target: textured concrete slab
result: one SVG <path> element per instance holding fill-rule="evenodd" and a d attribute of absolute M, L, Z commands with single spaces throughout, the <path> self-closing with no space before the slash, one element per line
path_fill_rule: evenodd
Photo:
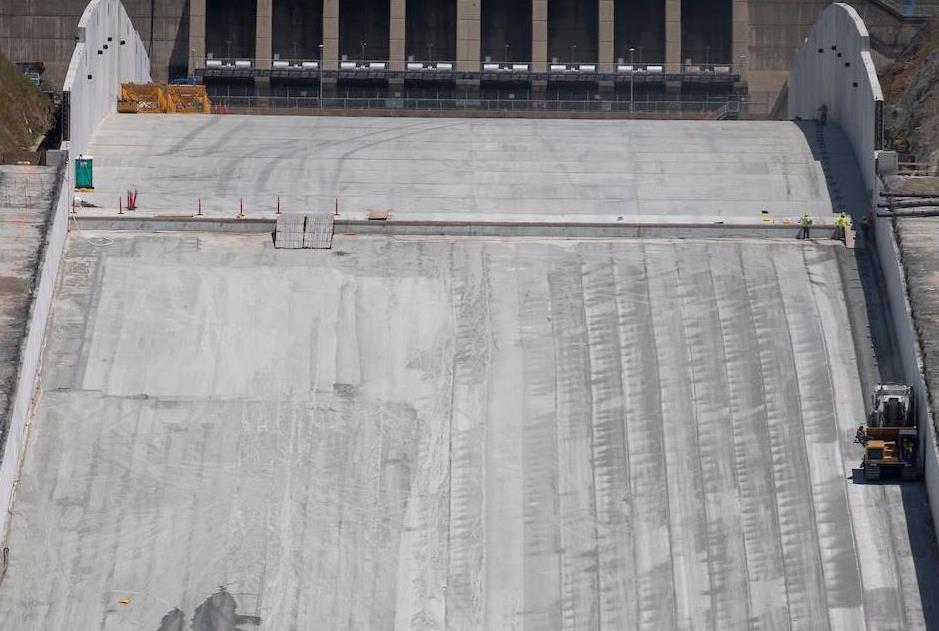
<path fill-rule="evenodd" d="M 0 428 L 5 432 L 10 403 L 18 372 L 20 349 L 26 330 L 30 304 L 47 223 L 49 219 L 56 186 L 56 169 L 52 167 L 26 166 L 0 166 Z"/>
<path fill-rule="evenodd" d="M 259 629 L 672 629 L 918 629 L 925 625 L 903 512 L 896 510 L 901 487 L 850 485 L 845 475 L 861 454 L 851 441 L 864 406 L 835 245 L 786 241 L 645 241 L 336 237 L 332 252 L 275 250 L 268 235 L 110 234 L 109 241 L 72 239 L 47 347 L 43 387 L 13 515 L 10 570 L 0 586 L 0 629 L 174 629 L 195 616 L 201 625 L 213 615 Z"/>
<path fill-rule="evenodd" d="M 365 217 L 369 208 L 391 209 L 393 216 L 421 213 L 488 215 L 598 215 L 638 222 L 644 217 L 745 217 L 758 221 L 764 208 L 776 216 L 798 217 L 804 210 L 821 217 L 833 212 L 823 172 L 797 126 L 789 122 L 729 121 L 651 121 L 373 118 L 113 115 L 99 127 L 89 152 L 94 155 L 97 193 L 87 195 L 107 213 L 117 213 L 119 197 L 130 187 L 139 190 L 139 213 L 194 214 L 201 198 L 204 213 L 235 217 L 242 201 L 249 216 L 274 215 L 278 195 L 286 212 L 334 212 L 337 202 L 342 216 Z"/>

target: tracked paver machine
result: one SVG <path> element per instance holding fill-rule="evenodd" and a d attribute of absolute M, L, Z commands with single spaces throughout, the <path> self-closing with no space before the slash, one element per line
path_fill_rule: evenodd
<path fill-rule="evenodd" d="M 889 478 L 907 480 L 915 480 L 920 476 L 918 427 L 913 406 L 913 386 L 897 384 L 880 384 L 874 390 L 871 397 L 871 403 L 866 426 L 858 427 L 856 441 L 864 447 L 864 456 L 861 465 L 864 481 L 877 481 Z"/>

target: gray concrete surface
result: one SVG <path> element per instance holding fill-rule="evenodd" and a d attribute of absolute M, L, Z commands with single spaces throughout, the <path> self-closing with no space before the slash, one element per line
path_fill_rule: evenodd
<path fill-rule="evenodd" d="M 47 224 L 50 217 L 56 185 L 56 169 L 52 167 L 26 166 L 0 166 L 0 431 L 6 432 L 7 417 L 16 384 L 21 346 L 27 327 L 28 314 Z"/>
<path fill-rule="evenodd" d="M 786 241 L 647 241 L 337 237 L 332 251 L 277 251 L 263 235 L 138 235 L 123 233 L 72 234 L 50 332 L 39 404 L 13 514 L 10 569 L 0 587 L 0 629 L 168 629 L 195 616 L 200 630 L 212 612 L 260 629 L 671 629 L 918 629 L 926 626 L 900 486 L 852 486 L 845 477 L 861 454 L 851 441 L 864 407 L 835 245 Z"/>
<path fill-rule="evenodd" d="M 94 155 L 96 193 L 82 195 L 102 207 L 99 213 L 117 214 L 119 198 L 130 188 L 138 189 L 138 214 L 194 214 L 200 197 L 205 214 L 235 217 L 242 198 L 247 216 L 273 216 L 279 195 L 285 212 L 333 212 L 337 198 L 342 217 L 364 218 L 369 207 L 391 208 L 398 217 L 413 213 L 462 213 L 474 215 L 523 215 L 535 220 L 546 215 L 590 216 L 638 221 L 647 216 L 702 221 L 736 217 L 759 221 L 763 208 L 775 216 L 826 215 L 832 211 L 823 173 L 798 127 L 790 122 L 772 122 L 428 119 L 138 115 L 112 115 L 100 125 L 87 152 Z"/>

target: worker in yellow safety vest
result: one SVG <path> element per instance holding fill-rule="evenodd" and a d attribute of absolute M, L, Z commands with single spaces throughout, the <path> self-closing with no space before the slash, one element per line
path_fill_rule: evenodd
<path fill-rule="evenodd" d="M 837 238 L 845 241 L 847 231 L 852 227 L 852 223 L 850 218 L 843 210 L 835 222 L 836 228 Z"/>
<path fill-rule="evenodd" d="M 810 239 L 810 228 L 813 223 L 807 212 L 803 212 L 799 219 L 800 227 L 800 239 Z"/>

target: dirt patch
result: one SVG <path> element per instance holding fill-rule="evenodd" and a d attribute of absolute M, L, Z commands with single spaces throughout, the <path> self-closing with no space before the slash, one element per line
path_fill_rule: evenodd
<path fill-rule="evenodd" d="M 0 296 L 9 296 L 20 295 L 25 291 L 26 281 L 20 278 L 13 276 L 4 276 L 0 275 Z"/>
<path fill-rule="evenodd" d="M 49 128 L 51 119 L 49 98 L 38 90 L 7 58 L 0 54 L 0 99 L 0 153 L 15 150 L 30 150 Z"/>

